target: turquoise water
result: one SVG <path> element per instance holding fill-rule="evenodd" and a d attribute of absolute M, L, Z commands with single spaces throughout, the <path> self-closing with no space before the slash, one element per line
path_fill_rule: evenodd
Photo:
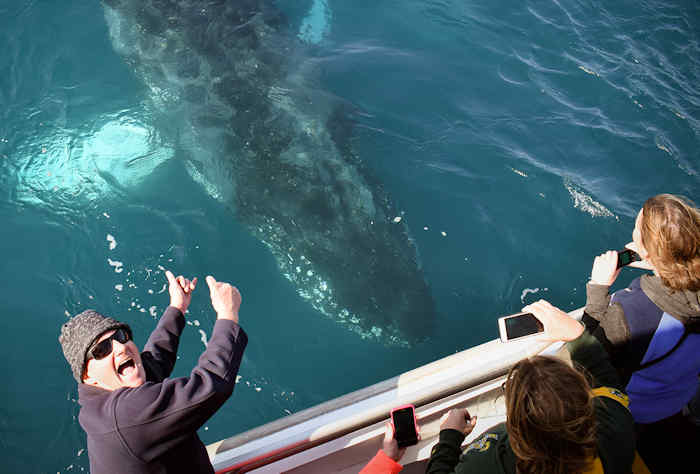
<path fill-rule="evenodd" d="M 351 140 L 354 150 L 385 189 L 414 240 L 436 307 L 435 330 L 428 340 L 409 349 L 360 336 L 316 311 L 284 276 L 266 245 L 248 233 L 215 191 L 194 179 L 163 132 L 167 127 L 153 118 L 152 94 L 113 48 L 100 2 L 0 1 L 0 236 L 4 282 L 0 305 L 4 342 L 0 351 L 4 382 L 0 394 L 0 454 L 5 461 L 2 472 L 63 472 L 88 470 L 84 435 L 77 422 L 77 391 L 56 339 L 66 315 L 91 307 L 130 322 L 141 345 L 167 303 L 161 267 L 189 275 L 212 275 L 238 285 L 244 298 L 240 321 L 251 338 L 234 396 L 199 434 L 207 444 L 496 337 L 496 317 L 516 311 L 524 304 L 543 297 L 567 310 L 584 305 L 586 281 L 594 254 L 630 242 L 634 216 L 646 197 L 665 191 L 700 199 L 700 89 L 700 7 L 694 2 L 581 2 L 572 0 L 511 2 L 419 1 L 278 1 L 289 22 L 289 39 L 305 30 L 307 42 L 289 40 L 306 65 L 315 97 L 346 103 L 355 123 Z M 197 290 L 182 340 L 176 375 L 185 375 L 195 363 L 214 321 L 204 286 Z M 145 145 L 159 143 L 158 152 L 142 154 Z M 626 269 L 619 282 L 620 286 L 637 274 Z"/>

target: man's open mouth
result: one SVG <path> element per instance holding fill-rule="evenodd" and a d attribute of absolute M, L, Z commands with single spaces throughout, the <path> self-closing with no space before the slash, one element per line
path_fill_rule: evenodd
<path fill-rule="evenodd" d="M 128 376 L 132 374 L 133 374 L 136 369 L 135 363 L 133 359 L 127 359 L 127 360 L 121 363 L 118 368 L 118 374 L 121 376 Z"/>

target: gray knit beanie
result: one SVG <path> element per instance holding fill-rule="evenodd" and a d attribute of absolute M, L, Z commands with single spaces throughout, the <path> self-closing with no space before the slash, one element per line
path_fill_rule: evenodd
<path fill-rule="evenodd" d="M 109 317 L 104 316 L 93 310 L 87 310 L 74 316 L 62 326 L 59 341 L 62 346 L 63 353 L 70 366 L 74 376 L 78 383 L 82 383 L 82 375 L 87 352 L 95 340 L 96 340 L 104 333 L 110 330 L 120 328 L 124 328 L 131 334 L 130 327 L 126 324 Z"/>

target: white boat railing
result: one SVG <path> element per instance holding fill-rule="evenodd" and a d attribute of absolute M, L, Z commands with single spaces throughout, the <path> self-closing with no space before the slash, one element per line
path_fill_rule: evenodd
<path fill-rule="evenodd" d="M 542 353 L 555 353 L 562 343 L 550 345 L 534 337 L 506 343 L 495 340 L 473 347 L 389 379 L 277 420 L 208 446 L 211 460 L 216 473 L 271 472 L 356 472 L 374 453 L 380 444 L 385 422 L 391 409 L 396 406 L 409 403 L 415 405 L 422 439 L 418 446 L 410 448 L 402 460 L 403 465 L 426 460 L 438 431 L 440 415 L 455 406 L 467 406 L 471 412 L 480 410 L 477 428 L 470 438 L 504 419 L 504 410 L 494 410 L 499 403 L 498 396 L 503 377 L 512 365 L 523 358 Z M 573 317 L 580 318 L 583 308 L 570 313 Z M 326 464 L 322 471 L 319 466 L 311 467 L 314 462 Z M 329 457 L 335 465 L 328 467 Z M 494 422 L 486 426 L 490 419 Z"/>

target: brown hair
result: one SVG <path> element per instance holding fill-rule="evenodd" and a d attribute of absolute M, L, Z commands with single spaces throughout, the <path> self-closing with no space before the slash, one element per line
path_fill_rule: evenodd
<path fill-rule="evenodd" d="M 560 474 L 584 472 L 591 467 L 591 463 L 596 455 L 596 422 L 591 387 L 585 375 L 555 357 L 537 356 L 519 362 L 511 368 L 506 379 L 505 398 L 507 413 L 506 425 L 512 449 L 516 457 L 516 469 L 519 474 L 542 473 Z"/>
<path fill-rule="evenodd" d="M 648 198 L 643 207 L 640 228 L 642 243 L 649 254 L 650 259 L 664 284 L 674 290 L 683 290 L 700 291 L 700 212 L 690 200 L 669 194 L 661 194 Z"/>

